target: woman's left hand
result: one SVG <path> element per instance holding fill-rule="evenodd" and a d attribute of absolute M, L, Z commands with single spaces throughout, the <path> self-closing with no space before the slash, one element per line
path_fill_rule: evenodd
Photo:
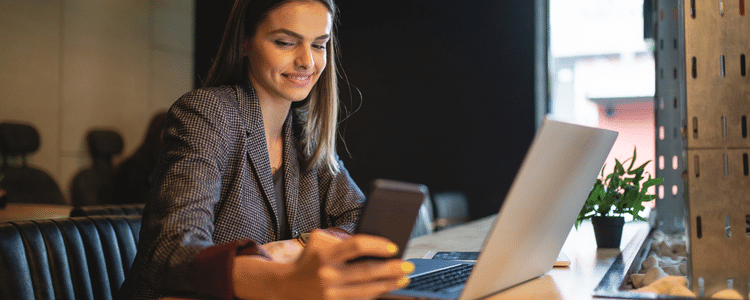
<path fill-rule="evenodd" d="M 259 246 L 269 254 L 273 261 L 283 263 L 289 263 L 295 261 L 300 255 L 304 249 L 304 248 L 298 239 L 292 239 L 288 240 L 284 240 L 267 243 Z"/>

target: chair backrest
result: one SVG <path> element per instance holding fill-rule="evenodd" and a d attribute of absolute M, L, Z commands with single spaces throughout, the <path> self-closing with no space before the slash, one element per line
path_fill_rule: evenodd
<path fill-rule="evenodd" d="M 94 167 L 99 167 L 100 162 L 105 167 L 113 168 L 112 156 L 122 153 L 123 147 L 123 140 L 120 134 L 113 130 L 90 130 L 87 135 L 87 141 L 89 149 L 89 152 L 92 158 Z"/>
<path fill-rule="evenodd" d="M 80 170 L 74 177 L 71 183 L 71 200 L 73 205 L 99 205 L 111 203 L 113 186 L 112 182 L 114 175 L 113 156 L 122 152 L 123 146 L 123 140 L 118 132 L 111 130 L 90 130 L 87 135 L 87 140 L 89 152 L 92 162 L 90 167 Z"/>
<path fill-rule="evenodd" d="M 22 166 L 27 166 L 26 156 L 31 153 L 37 151 L 40 145 L 40 138 L 36 129 L 31 124 L 9 123 L 0 123 L 0 152 L 3 156 L 3 166 L 9 165 L 8 157 L 20 157 L 22 160 Z"/>
<path fill-rule="evenodd" d="M 38 132 L 32 125 L 15 123 L 0 123 L 0 153 L 2 153 L 3 161 L 0 171 L 5 179 L 0 183 L 7 193 L 5 197 L 7 202 L 18 203 L 36 203 L 59 204 L 67 204 L 57 183 L 49 174 L 39 169 L 29 166 L 27 159 L 28 155 L 38 150 L 40 145 L 40 140 Z M 21 158 L 21 165 L 11 165 L 10 160 Z"/>
<path fill-rule="evenodd" d="M 432 200 L 428 196 L 420 207 L 419 213 L 414 227 L 409 239 L 433 233 L 434 227 L 434 220 L 433 213 Z"/>
<path fill-rule="evenodd" d="M 112 299 L 125 279 L 125 275 L 130 268 L 135 257 L 141 224 L 140 214 L 129 216 L 101 216 L 0 223 L 0 299 Z"/>
<path fill-rule="evenodd" d="M 435 217 L 435 229 L 438 230 L 443 229 L 469 221 L 469 214 L 468 201 L 466 196 L 464 193 L 456 191 L 445 191 L 443 192 L 437 192 L 432 195 Z"/>

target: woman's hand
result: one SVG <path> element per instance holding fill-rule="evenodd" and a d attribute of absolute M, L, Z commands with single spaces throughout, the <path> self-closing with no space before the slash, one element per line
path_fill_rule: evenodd
<path fill-rule="evenodd" d="M 311 234 L 306 247 L 298 259 L 290 263 L 271 262 L 254 257 L 236 257 L 234 273 L 236 295 L 241 298 L 306 299 L 371 299 L 386 292 L 406 286 L 409 282 L 406 276 L 413 271 L 414 267 L 412 263 L 397 259 L 381 260 L 369 260 L 353 263 L 347 263 L 351 260 L 363 256 L 389 257 L 397 253 L 397 246 L 383 238 L 365 235 L 355 235 L 343 241 L 321 230 L 315 230 Z"/>
<path fill-rule="evenodd" d="M 298 259 L 304 249 L 301 243 L 296 239 L 291 239 L 289 240 L 284 240 L 267 243 L 260 246 L 264 251 L 270 255 L 273 261 L 284 263 L 290 263 Z"/>
<path fill-rule="evenodd" d="M 397 247 L 391 242 L 383 238 L 364 235 L 356 235 L 343 241 L 322 231 L 313 231 L 305 250 L 298 260 L 294 263 L 291 272 L 285 274 L 285 279 L 296 283 L 307 296 L 324 299 L 370 299 L 391 290 L 405 286 L 408 282 L 406 275 L 413 271 L 413 264 L 396 259 L 379 261 L 371 260 L 348 264 L 350 260 L 363 256 L 390 257 L 397 253 Z M 294 297 L 294 294 L 281 296 L 281 298 Z"/>

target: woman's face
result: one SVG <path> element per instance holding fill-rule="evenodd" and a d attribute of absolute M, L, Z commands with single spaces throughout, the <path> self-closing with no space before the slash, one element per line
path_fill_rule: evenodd
<path fill-rule="evenodd" d="M 297 101 L 304 100 L 309 94 L 312 88 L 319 78 L 326 65 L 326 46 L 331 34 L 332 24 L 332 17 L 327 8 L 319 2 L 293 1 L 276 8 L 269 13 L 266 19 L 260 23 L 254 36 L 246 40 L 245 47 L 250 62 L 249 77 L 260 98 L 276 101 Z"/>

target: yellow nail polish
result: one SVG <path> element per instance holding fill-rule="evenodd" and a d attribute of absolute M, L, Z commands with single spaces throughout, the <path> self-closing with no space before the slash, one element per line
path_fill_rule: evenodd
<path fill-rule="evenodd" d="M 401 265 L 402 271 L 408 274 L 413 272 L 415 268 L 414 264 L 410 262 L 403 262 Z"/>
<path fill-rule="evenodd" d="M 398 248 L 395 244 L 391 243 L 389 244 L 388 244 L 386 248 L 387 250 L 390 254 L 394 254 L 398 253 Z"/>
<path fill-rule="evenodd" d="M 401 277 L 397 282 L 397 286 L 399 287 L 403 287 L 407 286 L 410 282 L 409 278 L 407 277 Z"/>

